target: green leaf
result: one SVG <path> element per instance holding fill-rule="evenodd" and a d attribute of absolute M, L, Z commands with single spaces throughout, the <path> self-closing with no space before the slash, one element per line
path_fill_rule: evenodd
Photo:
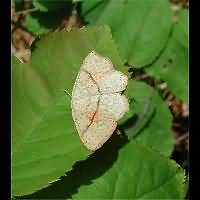
<path fill-rule="evenodd" d="M 137 81 L 130 80 L 128 86 L 127 91 L 126 89 L 125 94 L 130 99 L 134 98 L 136 100 L 132 101 L 133 106 L 129 112 L 136 113 L 126 121 L 120 124 L 120 128 L 125 132 L 129 139 L 133 138 L 135 140 L 139 141 L 141 144 L 149 146 L 159 151 L 168 157 L 171 153 L 173 148 L 174 142 L 171 131 L 172 121 L 172 117 L 170 111 L 165 103 L 153 88 L 144 83 Z"/>
<path fill-rule="evenodd" d="M 80 186 L 77 193 L 72 196 L 72 199 L 142 199 L 183 199 L 185 194 L 184 173 L 182 169 L 173 161 L 163 157 L 158 153 L 142 146 L 132 141 L 121 149 L 119 153 L 118 157 L 115 163 L 103 174 L 95 179 L 95 181 L 90 182 L 90 184 Z M 89 176 L 93 173 L 90 171 L 101 171 L 94 167 L 88 166 L 86 165 L 79 169 L 80 171 L 73 179 L 77 181 L 79 175 L 83 172 L 82 178 Z M 109 154 L 108 156 L 104 158 L 106 160 L 101 160 L 101 162 L 108 162 L 109 158 Z"/>
<path fill-rule="evenodd" d="M 70 98 L 65 94 L 64 89 L 71 93 L 78 72 L 84 58 L 93 50 L 105 56 L 110 58 L 119 71 L 123 67 L 122 62 L 119 57 L 115 46 L 113 42 L 109 27 L 105 26 L 100 27 L 86 28 L 69 32 L 56 32 L 43 35 L 40 39 L 33 43 L 31 62 L 28 64 L 21 64 L 15 58 L 12 63 L 12 194 L 16 196 L 21 195 L 28 194 L 47 186 L 51 182 L 55 181 L 66 171 L 70 170 L 72 166 L 75 162 L 85 158 L 91 153 L 83 145 L 80 140 L 72 119 L 71 113 Z"/>
<path fill-rule="evenodd" d="M 169 40 L 166 48 L 160 57 L 150 66 L 145 69 L 148 74 L 152 76 L 155 76 L 156 78 L 164 80 L 167 84 L 167 85 L 174 95 L 186 102 L 188 102 L 188 47 L 187 40 L 188 40 L 187 36 L 188 32 L 186 32 L 187 26 L 187 19 L 185 11 L 184 12 L 184 18 L 183 19 L 181 14 L 180 19 L 180 23 L 174 25 L 174 30 Z M 184 19 L 183 21 L 181 20 Z"/>
<path fill-rule="evenodd" d="M 172 13 L 169 2 L 166 0 L 139 0 L 106 0 L 84 0 L 82 7 L 82 14 L 86 21 L 87 21 L 91 24 L 109 24 L 112 30 L 113 36 L 119 47 L 120 52 L 124 59 L 124 62 L 128 61 L 129 64 L 135 67 L 139 67 L 150 64 L 160 53 L 166 44 L 171 29 L 172 23 Z"/>

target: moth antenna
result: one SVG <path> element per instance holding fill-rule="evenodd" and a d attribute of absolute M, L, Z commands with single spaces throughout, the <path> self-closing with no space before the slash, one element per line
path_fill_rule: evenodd
<path fill-rule="evenodd" d="M 71 98 L 72 98 L 71 94 L 66 90 L 64 90 L 65 93 Z"/>

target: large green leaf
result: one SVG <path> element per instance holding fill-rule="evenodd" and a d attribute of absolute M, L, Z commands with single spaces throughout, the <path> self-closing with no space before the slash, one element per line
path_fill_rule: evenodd
<path fill-rule="evenodd" d="M 187 29 L 188 25 L 188 18 L 187 11 L 181 11 L 178 23 L 174 25 L 174 30 L 169 40 L 166 48 L 158 60 L 155 61 L 150 67 L 146 68 L 146 72 L 150 75 L 163 80 L 166 81 L 167 84 L 169 88 L 173 93 L 176 96 L 186 102 L 188 101 L 188 33 Z"/>
<path fill-rule="evenodd" d="M 58 179 L 66 171 L 70 170 L 72 166 L 75 162 L 86 158 L 89 153 L 80 141 L 71 116 L 70 98 L 65 94 L 64 89 L 71 93 L 77 74 L 84 58 L 93 50 L 105 56 L 110 58 L 119 71 L 123 66 L 111 37 L 110 29 L 106 26 L 91 28 L 86 28 L 69 32 L 57 32 L 48 34 L 43 36 L 34 43 L 32 47 L 33 50 L 30 64 L 21 64 L 15 58 L 12 63 L 12 191 L 13 195 L 19 195 L 28 194 L 48 185 L 49 183 Z"/>
<path fill-rule="evenodd" d="M 159 54 L 166 44 L 171 29 L 172 21 L 172 14 L 168 0 L 110 0 L 84 0 L 82 6 L 82 14 L 86 21 L 92 24 L 109 24 L 111 28 L 114 38 L 117 42 L 121 53 L 124 59 L 124 61 L 128 61 L 129 64 L 136 67 L 140 67 L 148 64 L 152 62 Z"/>
<path fill-rule="evenodd" d="M 171 131 L 172 121 L 172 117 L 170 111 L 165 103 L 158 94 L 155 90 L 146 84 L 138 81 L 130 80 L 127 88 L 124 94 L 129 97 L 130 100 L 134 98 L 134 101 L 131 101 L 131 110 L 127 113 L 125 117 L 132 113 L 131 117 L 129 117 L 127 121 L 123 120 L 123 122 L 119 124 L 121 128 L 129 138 L 129 139 L 133 138 L 135 140 L 139 141 L 141 144 L 149 146 L 161 152 L 168 157 L 171 153 L 174 145 L 173 137 Z"/>
<path fill-rule="evenodd" d="M 88 185 L 81 185 L 77 193 L 73 195 L 72 199 L 139 199 L 183 199 L 185 194 L 184 175 L 183 171 L 175 162 L 170 160 L 163 157 L 159 154 L 132 141 L 120 150 L 117 160 L 105 173 L 98 177 Z M 82 178 L 90 176 L 91 172 L 96 170 L 100 171 L 96 167 L 92 168 L 86 164 L 80 170 L 76 177 L 82 173 L 83 173 Z M 108 162 L 109 158 L 109 154 L 108 157 L 101 160 L 101 162 Z"/>

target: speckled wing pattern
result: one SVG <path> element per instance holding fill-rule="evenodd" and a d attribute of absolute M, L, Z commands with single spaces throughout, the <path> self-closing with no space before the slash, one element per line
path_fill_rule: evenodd
<path fill-rule="evenodd" d="M 92 51 L 84 60 L 77 77 L 72 93 L 71 105 L 72 111 L 72 116 L 79 134 L 80 138 L 83 143 L 89 150 L 94 151 L 100 148 L 110 137 L 116 128 L 118 120 L 122 118 L 125 113 L 129 110 L 129 106 L 128 99 L 123 95 L 121 93 L 126 87 L 128 83 L 128 77 L 119 71 L 115 70 L 111 61 L 107 58 L 101 56 L 94 51 Z"/>

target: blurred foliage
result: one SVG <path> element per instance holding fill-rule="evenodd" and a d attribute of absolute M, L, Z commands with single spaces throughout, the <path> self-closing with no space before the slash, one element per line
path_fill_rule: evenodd
<path fill-rule="evenodd" d="M 48 0 L 32 0 L 28 5 L 27 13 L 25 17 L 23 25 L 27 30 L 35 35 L 37 35 L 48 32 L 54 30 L 60 25 L 63 18 L 71 14 L 72 5 L 73 6 L 71 1 L 69 0 L 60 0 L 56 1 Z M 21 11 L 24 6 L 24 2 L 21 0 L 15 0 L 16 10 L 17 11 Z"/>

